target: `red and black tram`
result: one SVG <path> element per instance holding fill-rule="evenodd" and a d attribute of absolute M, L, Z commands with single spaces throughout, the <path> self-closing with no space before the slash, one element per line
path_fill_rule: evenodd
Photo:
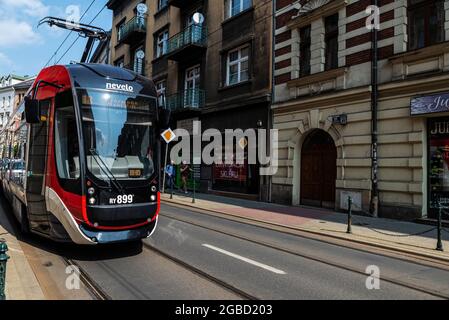
<path fill-rule="evenodd" d="M 36 79 L 24 102 L 11 117 L 9 123 L 1 133 L 0 142 L 2 146 L 2 185 L 24 232 L 30 231 L 58 241 L 72 241 L 78 244 L 98 244 L 131 241 L 151 236 L 157 224 L 160 201 L 158 182 L 160 172 L 159 139 L 161 110 L 157 104 L 157 94 L 153 82 L 129 70 L 106 65 L 77 63 L 65 66 L 53 66 L 42 70 Z"/>

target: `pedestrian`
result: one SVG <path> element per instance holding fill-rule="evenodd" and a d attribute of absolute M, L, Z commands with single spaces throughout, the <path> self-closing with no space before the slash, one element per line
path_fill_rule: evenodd
<path fill-rule="evenodd" d="M 174 165 L 175 164 L 174 160 L 170 160 L 172 161 L 168 164 L 167 165 L 165 169 L 166 178 L 168 187 L 172 189 L 173 191 L 174 183 L 174 176 L 175 172 Z"/>
<path fill-rule="evenodd" d="M 185 160 L 183 160 L 181 166 L 180 170 L 182 182 L 182 186 L 185 194 L 188 194 L 187 187 L 187 183 L 190 171 L 190 167 Z"/>

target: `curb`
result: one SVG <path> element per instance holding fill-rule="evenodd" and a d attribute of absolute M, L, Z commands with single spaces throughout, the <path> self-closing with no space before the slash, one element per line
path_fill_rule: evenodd
<path fill-rule="evenodd" d="M 404 248 L 399 246 L 391 246 L 377 242 L 372 242 L 361 239 L 357 239 L 340 236 L 333 234 L 310 229 L 276 223 L 248 217 L 244 217 L 229 213 L 227 213 L 213 209 L 205 208 L 195 205 L 163 197 L 161 199 L 167 202 L 192 208 L 199 209 L 223 215 L 247 220 L 285 228 L 308 233 L 320 236 L 324 236 L 340 240 L 343 240 L 365 245 L 382 249 L 391 250 L 402 253 L 429 259 L 438 260 L 438 261 L 449 265 L 449 257 L 443 256 L 443 257 L 436 254 L 421 252 L 417 252 L 416 250 Z M 415 247 L 419 250 L 432 250 L 427 248 Z M 352 236 L 361 237 L 361 236 L 352 234 Z M 339 231 L 329 231 L 334 233 Z M 371 237 L 367 237 L 371 239 L 376 239 Z"/>

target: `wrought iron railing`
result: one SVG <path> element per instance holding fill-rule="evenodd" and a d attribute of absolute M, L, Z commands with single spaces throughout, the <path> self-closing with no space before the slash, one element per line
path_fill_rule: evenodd
<path fill-rule="evenodd" d="M 175 35 L 168 40 L 168 45 L 167 52 L 168 54 L 189 45 L 193 44 L 201 46 L 205 46 L 207 41 L 207 29 L 205 26 L 197 25 L 191 25 L 185 29 L 181 32 Z"/>
<path fill-rule="evenodd" d="M 203 107 L 205 103 L 205 91 L 200 89 L 189 89 L 166 97 L 166 104 L 167 108 L 173 111 L 186 108 L 194 108 L 194 109 Z"/>
<path fill-rule="evenodd" d="M 123 41 L 127 36 L 133 32 L 137 31 L 142 32 L 146 32 L 147 22 L 147 18 L 143 17 L 136 16 L 119 28 L 118 39 L 118 41 Z"/>

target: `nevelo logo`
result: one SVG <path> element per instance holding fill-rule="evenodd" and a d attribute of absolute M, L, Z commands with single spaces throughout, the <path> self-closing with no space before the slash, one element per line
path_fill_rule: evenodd
<path fill-rule="evenodd" d="M 115 90 L 117 90 L 129 92 L 134 92 L 134 87 L 127 84 L 108 83 L 107 83 L 106 84 L 106 89 Z"/>

